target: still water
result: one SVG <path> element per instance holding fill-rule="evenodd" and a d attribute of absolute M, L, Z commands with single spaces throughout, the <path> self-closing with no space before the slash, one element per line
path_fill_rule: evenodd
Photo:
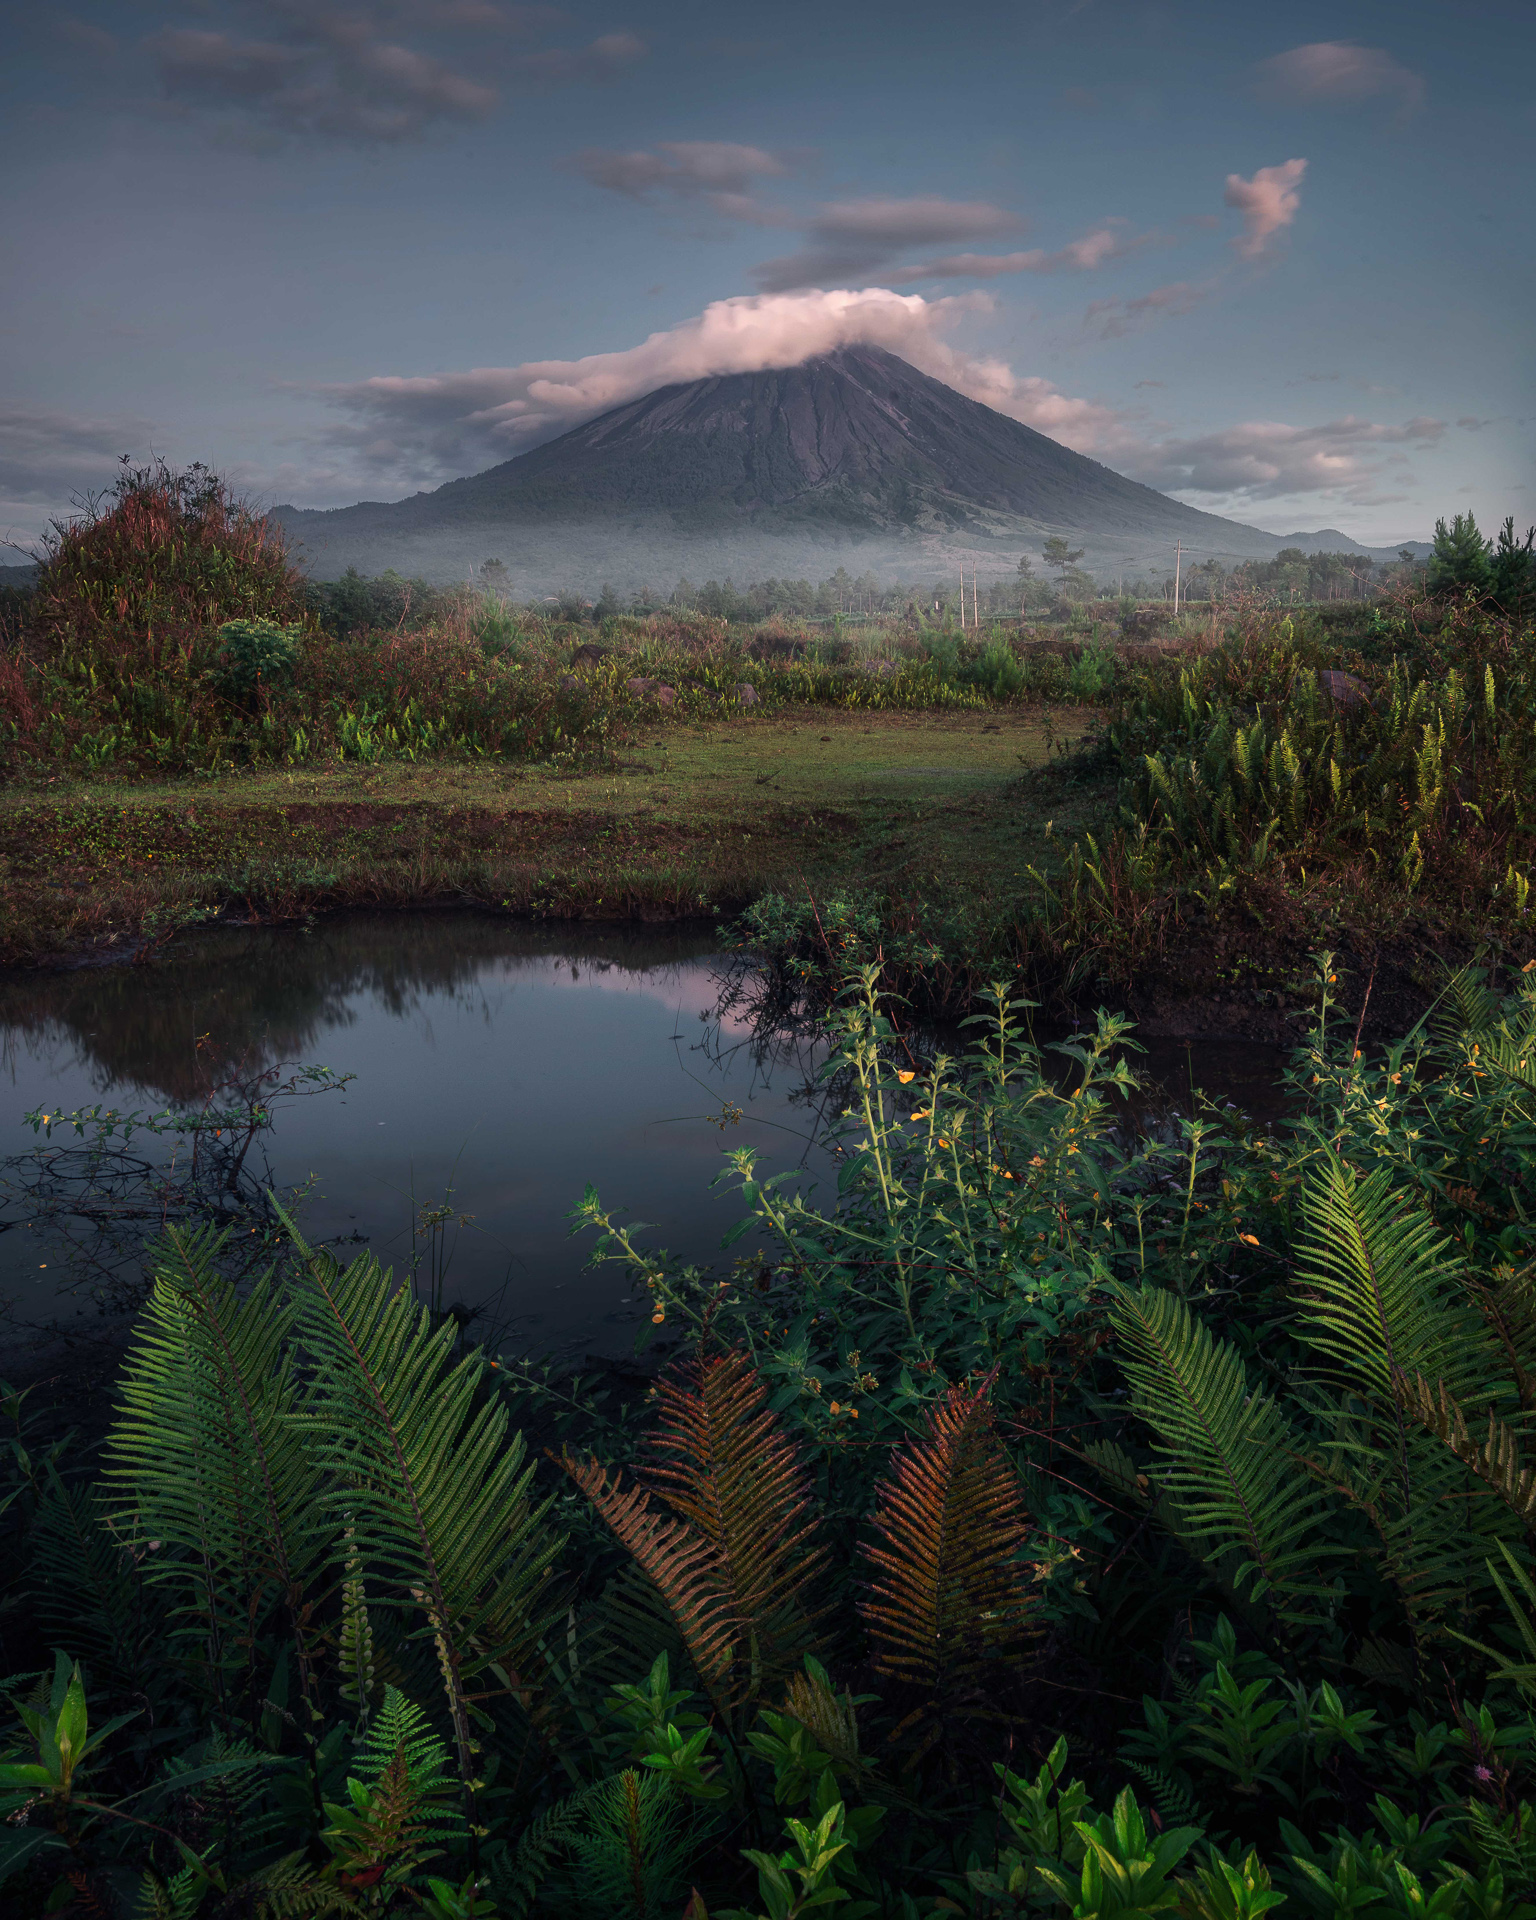
<path fill-rule="evenodd" d="M 0 1159 L 36 1144 L 23 1114 L 107 1105 L 126 1110 L 198 1104 L 223 1072 L 297 1061 L 356 1076 L 346 1088 L 283 1104 L 264 1143 L 275 1184 L 288 1188 L 315 1176 L 301 1219 L 309 1238 L 368 1245 L 397 1270 L 409 1262 L 419 1208 L 446 1198 L 472 1221 L 446 1231 L 446 1300 L 481 1306 L 506 1349 L 617 1355 L 631 1350 L 641 1306 L 617 1266 L 585 1271 L 593 1237 L 570 1238 L 568 1215 L 590 1179 L 606 1204 L 651 1224 L 641 1241 L 704 1264 L 721 1258 L 720 1239 L 743 1211 L 727 1192 L 709 1190 L 728 1149 L 751 1145 L 766 1173 L 799 1167 L 829 1193 L 829 1153 L 818 1144 L 817 1045 L 755 1039 L 749 1020 L 719 1010 L 725 968 L 709 930 L 533 928 L 453 913 L 349 916 L 302 929 L 226 930 L 178 943 L 153 965 L 0 978 Z M 0 1236 L 0 1291 L 23 1322 L 80 1312 L 79 1298 L 58 1295 L 59 1258 L 22 1226 Z"/>
<path fill-rule="evenodd" d="M 719 1242 L 743 1210 L 727 1189 L 710 1190 L 730 1148 L 753 1147 L 761 1176 L 793 1169 L 829 1203 L 835 1186 L 817 1072 L 825 1057 L 821 1042 L 759 1029 L 728 990 L 733 974 L 710 929 L 526 926 L 468 913 L 343 915 L 306 928 L 219 930 L 180 940 L 150 965 L 0 976 L 0 1161 L 36 1146 L 26 1111 L 196 1109 L 216 1083 L 284 1062 L 354 1076 L 343 1089 L 280 1103 L 260 1149 L 278 1191 L 311 1183 L 299 1213 L 302 1231 L 348 1258 L 365 1245 L 399 1273 L 417 1257 L 425 1280 L 434 1250 L 448 1260 L 441 1302 L 479 1309 L 477 1335 L 508 1351 L 617 1357 L 629 1351 L 648 1303 L 617 1264 L 590 1270 L 591 1234 L 571 1237 L 569 1215 L 590 1180 L 607 1206 L 649 1224 L 639 1243 L 705 1265 L 751 1250 L 751 1238 L 722 1256 Z M 1246 1041 L 1153 1044 L 1134 1062 L 1159 1100 L 1186 1107 L 1194 1082 L 1262 1120 L 1277 1114 L 1278 1051 Z M 60 1249 L 29 1227 L 13 1188 L 0 1191 L 0 1308 L 20 1329 L 90 1312 L 100 1273 L 65 1293 Z M 452 1216 L 434 1242 L 419 1231 L 422 1208 L 440 1205 Z M 156 1222 L 137 1211 L 121 1243 L 136 1252 Z M 152 1162 L 186 1146 L 139 1135 Z M 962 1034 L 917 1036 L 959 1052 Z"/>

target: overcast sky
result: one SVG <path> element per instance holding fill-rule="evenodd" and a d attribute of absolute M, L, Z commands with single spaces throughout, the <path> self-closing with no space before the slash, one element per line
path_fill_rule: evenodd
<path fill-rule="evenodd" d="M 789 363 L 845 341 L 875 340 L 999 409 L 1184 500 L 1282 532 L 1332 526 L 1373 542 L 1425 535 L 1436 516 L 1471 506 L 1485 525 L 1536 520 L 1535 4 L 1528 0 L 1253 6 L 1203 0 L 1017 0 L 1005 5 L 779 0 L 752 8 L 642 0 L 578 0 L 568 8 L 466 0 L 175 0 L 41 7 L 3 0 L 0 72 L 0 537 L 25 542 L 79 492 L 110 483 L 120 453 L 206 461 L 265 498 L 319 506 L 398 497 L 496 462 L 665 381 Z"/>

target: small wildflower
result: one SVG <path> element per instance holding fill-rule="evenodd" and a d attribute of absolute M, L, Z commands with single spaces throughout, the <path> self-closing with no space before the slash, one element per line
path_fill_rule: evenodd
<path fill-rule="evenodd" d="M 899 1083 L 905 1085 L 910 1083 L 916 1076 L 914 1071 L 904 1071 L 898 1070 L 896 1077 Z"/>
<path fill-rule="evenodd" d="M 1239 1240 L 1248 1245 L 1256 1247 L 1260 1245 L 1258 1238 L 1252 1234 L 1247 1232 L 1243 1232 L 1238 1235 Z"/>

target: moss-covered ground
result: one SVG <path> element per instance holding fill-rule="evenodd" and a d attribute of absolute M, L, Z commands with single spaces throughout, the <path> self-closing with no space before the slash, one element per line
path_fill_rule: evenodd
<path fill-rule="evenodd" d="M 1083 709 L 997 708 L 967 712 L 783 710 L 694 724 L 659 716 L 598 772 L 483 761 L 329 763 L 168 782 L 21 778 L 0 792 L 0 963 L 37 963 L 162 940 L 190 921 L 212 915 L 288 918 L 340 905 L 470 900 L 495 908 L 565 917 L 659 917 L 735 911 L 763 893 L 930 887 L 984 905 L 1028 885 L 1027 867 L 1046 864 L 1057 840 L 1081 826 L 1092 789 L 1023 780 L 1081 741 L 1093 720 Z"/>

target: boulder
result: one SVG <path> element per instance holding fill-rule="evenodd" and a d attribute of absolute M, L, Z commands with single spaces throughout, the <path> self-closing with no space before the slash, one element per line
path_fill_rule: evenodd
<path fill-rule="evenodd" d="M 561 689 L 568 691 L 578 688 L 582 683 L 577 675 L 567 672 L 560 675 L 557 683 Z"/>
<path fill-rule="evenodd" d="M 740 704 L 744 706 L 754 706 L 760 703 L 759 698 L 754 686 L 750 683 L 738 683 L 735 688 L 735 693 Z"/>
<path fill-rule="evenodd" d="M 1335 706 L 1348 708 L 1360 704 L 1370 704 L 1370 691 L 1366 683 L 1357 677 L 1339 670 L 1320 670 L 1317 677 L 1320 690 Z"/>
<path fill-rule="evenodd" d="M 638 676 L 626 681 L 626 688 L 636 699 L 648 699 L 663 707 L 671 707 L 675 701 L 675 688 L 655 678 Z"/>
<path fill-rule="evenodd" d="M 582 644 L 575 649 L 572 658 L 572 665 L 577 668 L 595 666 L 610 656 L 611 648 L 590 642 Z"/>

